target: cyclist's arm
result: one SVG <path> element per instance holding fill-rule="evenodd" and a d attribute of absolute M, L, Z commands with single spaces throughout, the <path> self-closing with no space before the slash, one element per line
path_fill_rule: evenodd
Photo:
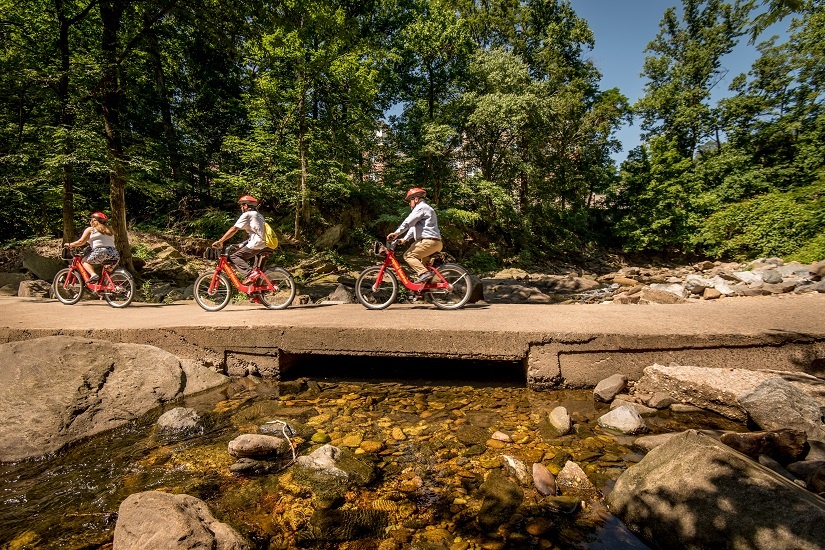
<path fill-rule="evenodd" d="M 85 229 L 80 238 L 76 241 L 71 243 L 67 243 L 66 246 L 70 248 L 75 248 L 84 245 L 88 240 L 90 236 L 92 231 L 91 227 Z"/>
<path fill-rule="evenodd" d="M 222 248 L 225 241 L 229 239 L 238 231 L 238 227 L 232 225 L 220 239 L 212 243 L 212 248 Z"/>

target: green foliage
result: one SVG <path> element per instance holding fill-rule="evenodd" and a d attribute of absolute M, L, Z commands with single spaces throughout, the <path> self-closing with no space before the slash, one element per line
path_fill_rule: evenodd
<path fill-rule="evenodd" d="M 145 261 L 153 259 L 157 255 L 153 251 L 148 248 L 145 244 L 141 243 L 134 243 L 131 248 L 131 250 L 133 257 L 141 259 Z"/>
<path fill-rule="evenodd" d="M 204 238 L 219 238 L 235 221 L 236 217 L 223 211 L 210 209 L 187 223 L 188 230 L 194 236 Z"/>
<path fill-rule="evenodd" d="M 697 242 L 705 245 L 715 255 L 743 260 L 767 256 L 789 256 L 811 258 L 822 252 L 822 236 L 825 231 L 825 180 L 821 180 L 818 184 L 788 192 L 774 192 L 728 206 L 710 216 L 697 237 Z"/>
<path fill-rule="evenodd" d="M 486 250 L 478 250 L 473 254 L 466 256 L 462 259 L 463 264 L 472 272 L 480 276 L 484 274 L 492 272 L 499 268 L 499 262 L 493 254 Z"/>
<path fill-rule="evenodd" d="M 118 211 L 132 227 L 157 228 L 208 238 L 218 238 L 235 219 L 239 194 L 258 195 L 269 222 L 304 250 L 329 225 L 343 224 L 347 237 L 341 245 L 360 251 L 396 227 L 409 211 L 400 197 L 412 185 L 425 187 L 439 214 L 448 251 L 483 268 L 508 262 L 539 261 L 555 254 L 587 253 L 595 242 L 611 242 L 627 250 L 663 252 L 707 251 L 737 255 L 797 247 L 795 254 L 816 255 L 820 241 L 805 235 L 821 223 L 797 192 L 815 184 L 825 156 L 825 9 L 822 2 L 683 0 L 681 9 L 668 9 L 648 47 L 646 92 L 632 112 L 639 119 L 647 141 L 617 170 L 610 156 L 620 148 L 614 133 L 632 114 L 620 89 L 601 90 L 600 75 L 589 54 L 596 38 L 567 0 L 389 0 L 378 2 L 216 2 L 164 5 L 162 18 L 155 3 L 22 0 L 2 3 L 0 94 L 0 241 L 55 235 L 84 227 L 89 210 Z M 747 8 L 755 5 L 770 10 L 751 27 L 798 12 L 789 42 L 766 41 L 750 73 L 732 78 L 732 97 L 713 106 L 709 94 L 722 76 L 721 59 L 747 29 Z M 742 218 L 755 213 L 768 219 L 771 207 L 801 219 L 796 225 L 776 218 L 775 231 Z M 108 203 L 122 186 L 126 205 Z M 117 37 L 104 49 L 103 25 Z M 138 242 L 133 255 L 145 258 L 147 252 Z M 726 232 L 735 237 L 729 245 L 719 240 Z"/>

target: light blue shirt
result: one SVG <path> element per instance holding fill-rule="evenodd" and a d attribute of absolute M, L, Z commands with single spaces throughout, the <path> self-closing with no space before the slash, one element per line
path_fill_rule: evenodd
<path fill-rule="evenodd" d="M 419 201 L 404 221 L 400 224 L 395 233 L 400 234 L 406 231 L 403 241 L 411 238 L 415 241 L 426 239 L 441 239 L 440 231 L 438 227 L 437 216 L 433 208 L 423 201 Z"/>

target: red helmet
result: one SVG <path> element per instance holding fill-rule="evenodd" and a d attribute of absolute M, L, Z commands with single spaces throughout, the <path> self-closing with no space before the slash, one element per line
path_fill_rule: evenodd
<path fill-rule="evenodd" d="M 240 197 L 238 201 L 239 204 L 245 204 L 252 205 L 254 206 L 258 204 L 258 199 L 250 195 L 245 195 L 241 197 Z"/>
<path fill-rule="evenodd" d="M 104 223 L 105 223 L 109 220 L 108 216 L 101 212 L 93 212 L 91 215 L 92 218 L 95 218 L 100 221 Z"/>
<path fill-rule="evenodd" d="M 423 198 L 426 196 L 426 191 L 422 188 L 417 187 L 413 187 L 408 190 L 406 194 L 406 200 L 409 200 L 420 197 Z"/>

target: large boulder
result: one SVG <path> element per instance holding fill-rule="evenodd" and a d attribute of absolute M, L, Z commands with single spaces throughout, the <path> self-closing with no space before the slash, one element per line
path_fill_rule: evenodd
<path fill-rule="evenodd" d="M 714 439 L 689 429 L 650 451 L 643 460 L 623 473 L 607 498 L 609 509 L 631 529 L 661 548 L 798 549 L 821 549 L 825 534 L 825 500 L 815 495 Z"/>
<path fill-rule="evenodd" d="M 114 533 L 113 550 L 154 550 L 158 549 L 175 550 L 207 548 L 217 550 L 246 550 L 248 546 L 241 536 L 226 524 L 218 521 L 212 514 L 204 502 L 192 496 L 181 494 L 170 494 L 157 491 L 149 491 L 130 495 L 120 505 Z"/>
<path fill-rule="evenodd" d="M 784 428 L 792 428 L 805 433 L 811 439 L 825 441 L 825 425 L 822 420 L 822 403 L 785 380 L 777 377 L 766 380 L 749 392 L 739 396 L 738 400 L 748 413 L 749 417 L 761 428 L 765 430 L 776 430 Z"/>
<path fill-rule="evenodd" d="M 787 379 L 791 385 L 814 397 L 822 393 L 822 380 L 804 373 L 794 372 L 689 366 L 673 364 L 667 366 L 656 364 L 644 368 L 642 377 L 634 387 L 636 394 L 653 394 L 657 392 L 665 392 L 677 401 L 709 410 L 738 421 L 746 421 L 749 415 L 739 401 L 740 396 L 751 392 L 764 381 L 778 377 Z"/>
<path fill-rule="evenodd" d="M 0 406 L 0 461 L 12 461 L 41 455 L 58 450 L 69 442 L 118 427 L 144 414 L 153 408 L 191 392 L 190 381 L 198 391 L 224 383 L 228 378 L 204 367 L 182 361 L 170 353 L 152 346 L 135 344 L 119 344 L 76 337 L 54 336 L 0 345 Z"/>
<path fill-rule="evenodd" d="M 28 249 L 21 252 L 22 266 L 38 278 L 49 282 L 53 280 L 58 271 L 68 266 L 65 261 L 57 257 L 49 257 L 43 256 L 32 249 Z"/>

